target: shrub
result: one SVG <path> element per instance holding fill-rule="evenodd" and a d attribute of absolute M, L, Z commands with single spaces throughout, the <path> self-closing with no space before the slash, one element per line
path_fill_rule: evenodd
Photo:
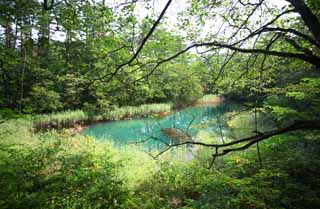
<path fill-rule="evenodd" d="M 117 177 L 116 172 L 118 166 L 111 161 L 111 157 L 108 147 L 104 147 L 104 151 L 100 153 L 93 150 L 93 145 L 86 141 L 86 139 L 70 141 L 60 138 L 53 134 L 46 134 L 42 136 L 43 140 L 33 149 L 25 145 L 22 147 L 11 147 L 0 144 L 0 208 L 6 209 L 23 208 L 107 208 L 121 208 L 125 203 L 128 194 L 121 179 Z"/>

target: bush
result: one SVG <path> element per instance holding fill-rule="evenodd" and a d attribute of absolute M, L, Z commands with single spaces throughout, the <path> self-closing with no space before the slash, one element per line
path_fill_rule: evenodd
<path fill-rule="evenodd" d="M 86 139 L 69 141 L 58 137 L 53 134 L 45 134 L 42 141 L 36 148 L 18 147 L 12 147 L 1 145 L 0 154 L 0 208 L 6 208 L 10 209 L 19 208 L 91 208 L 121 208 L 125 203 L 128 194 L 123 184 L 122 180 L 117 177 L 116 172 L 118 166 L 111 161 L 111 156 L 108 147 L 103 146 L 104 150 L 100 153 L 93 150 L 93 145 L 86 141 Z"/>

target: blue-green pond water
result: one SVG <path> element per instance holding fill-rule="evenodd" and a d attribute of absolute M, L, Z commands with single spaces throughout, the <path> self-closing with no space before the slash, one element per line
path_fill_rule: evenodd
<path fill-rule="evenodd" d="M 84 131 L 84 135 L 91 136 L 99 140 L 111 140 L 114 146 L 120 146 L 135 143 L 135 142 L 148 140 L 142 144 L 149 149 L 154 148 L 158 149 L 164 146 L 163 142 L 160 141 L 172 142 L 171 138 L 164 135 L 163 129 L 173 128 L 182 130 L 186 130 L 189 126 L 188 132 L 190 136 L 187 140 L 192 140 L 201 129 L 216 131 L 219 130 L 225 131 L 224 128 L 215 123 L 201 126 L 211 120 L 215 119 L 227 112 L 238 109 L 238 106 L 233 104 L 222 104 L 217 106 L 196 106 L 187 108 L 170 115 L 163 118 L 150 118 L 127 120 L 108 122 L 96 124 L 86 128 Z M 151 137 L 158 138 L 156 139 L 148 139 Z"/>

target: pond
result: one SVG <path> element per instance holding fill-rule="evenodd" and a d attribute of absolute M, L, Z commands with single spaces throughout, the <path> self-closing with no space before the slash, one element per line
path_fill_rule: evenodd
<path fill-rule="evenodd" d="M 221 104 L 216 106 L 197 106 L 189 107 L 162 118 L 148 118 L 108 122 L 96 124 L 86 128 L 84 131 L 84 135 L 91 136 L 98 140 L 111 140 L 114 146 L 122 146 L 139 142 L 149 149 L 158 149 L 164 146 L 163 141 L 168 142 L 186 140 L 192 140 L 200 130 L 225 131 L 226 128 L 216 123 L 207 123 L 217 118 L 227 112 L 239 109 L 239 106 L 234 104 Z M 142 143 L 141 141 L 147 141 Z M 209 124 L 211 125 L 204 125 Z"/>

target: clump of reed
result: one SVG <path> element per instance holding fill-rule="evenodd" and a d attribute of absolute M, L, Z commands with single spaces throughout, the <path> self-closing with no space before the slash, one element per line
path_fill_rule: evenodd
<path fill-rule="evenodd" d="M 65 111 L 42 115 L 35 116 L 35 117 L 33 121 L 33 128 L 36 130 L 43 130 L 55 128 L 59 129 L 60 128 L 70 127 L 78 123 L 83 123 L 89 120 L 89 117 L 87 113 L 82 110 L 67 110 Z"/>
<path fill-rule="evenodd" d="M 84 110 L 69 110 L 50 114 L 38 115 L 33 118 L 33 128 L 37 131 L 41 130 L 58 129 L 71 127 L 77 124 L 89 124 L 93 122 L 126 119 L 146 117 L 154 116 L 158 114 L 166 114 L 171 111 L 172 105 L 168 104 L 160 103 L 162 104 L 148 104 L 137 106 L 128 106 L 112 109 L 114 110 L 108 110 L 103 113 L 90 114 Z"/>
<path fill-rule="evenodd" d="M 117 108 L 113 109 L 115 110 L 108 111 L 105 113 L 103 115 L 104 120 L 114 120 L 127 119 L 141 117 L 153 116 L 157 114 L 162 114 L 167 113 L 171 111 L 172 105 L 170 104 L 161 103 L 159 104 L 148 104 L 137 106 L 128 106 Z"/>
<path fill-rule="evenodd" d="M 205 95 L 197 101 L 197 104 L 219 104 L 223 102 L 224 100 L 224 98 L 220 97 L 221 96 L 210 94 L 206 94 L 208 95 Z"/>

